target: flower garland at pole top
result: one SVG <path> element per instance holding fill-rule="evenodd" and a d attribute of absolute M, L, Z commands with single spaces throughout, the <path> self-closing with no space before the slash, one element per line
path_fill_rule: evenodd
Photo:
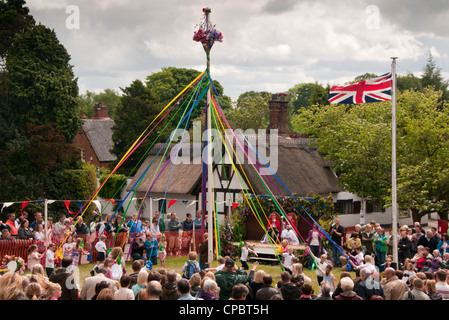
<path fill-rule="evenodd" d="M 214 25 L 210 23 L 208 16 L 211 11 L 211 8 L 203 8 L 203 12 L 205 13 L 203 22 L 198 25 L 198 30 L 194 32 L 193 40 L 197 42 L 201 42 L 205 50 L 210 50 L 216 41 L 221 42 L 223 41 L 223 37 L 222 33 L 217 30 Z"/>

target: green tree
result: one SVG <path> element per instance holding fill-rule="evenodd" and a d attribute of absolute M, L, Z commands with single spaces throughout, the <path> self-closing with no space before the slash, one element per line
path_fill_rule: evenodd
<path fill-rule="evenodd" d="M 324 153 L 326 158 L 334 163 L 333 168 L 339 178 L 341 185 L 349 191 L 360 194 L 382 203 L 389 203 L 391 196 L 391 102 L 372 103 L 349 105 L 315 106 L 309 109 L 305 109 L 294 119 L 294 124 L 302 127 L 309 136 L 315 138 L 320 151 Z M 449 150 L 448 103 L 439 104 L 441 92 L 426 88 L 421 92 L 408 90 L 398 94 L 397 107 L 397 139 L 398 201 L 401 206 L 412 209 L 416 222 L 426 213 L 436 212 L 445 217 L 449 209 L 446 199 L 449 193 L 449 169 Z"/>
<path fill-rule="evenodd" d="M 33 18 L 29 16 L 27 8 L 21 8 L 25 1 L 7 1 L 9 9 L 5 11 L 5 2 L 0 3 L 1 13 L 0 18 L 2 25 L 1 36 L 12 40 L 5 48 L 6 67 L 0 76 L 0 198 L 9 201 L 40 199 L 57 195 L 54 190 L 65 187 L 57 183 L 55 174 L 68 170 L 79 169 L 81 165 L 79 151 L 71 142 L 80 127 L 80 120 L 76 110 L 76 101 L 78 93 L 77 81 L 74 77 L 72 67 L 69 63 L 70 57 L 65 49 L 59 42 L 55 33 L 43 25 L 33 26 Z M 31 21 L 27 26 L 19 28 L 11 24 L 19 23 L 14 19 L 4 19 L 4 12 L 6 16 L 13 14 L 20 22 Z M 73 195 L 65 199 L 83 199 L 70 187 L 66 192 Z M 8 30 L 17 30 L 12 38 L 8 38 L 6 34 Z M 10 8 L 14 5 L 15 9 Z"/>
<path fill-rule="evenodd" d="M 397 78 L 397 87 L 398 91 L 412 90 L 416 91 L 420 91 L 422 90 L 422 86 L 421 79 L 417 77 L 413 74 L 413 73 L 409 72 L 405 75 L 398 75 Z"/>
<path fill-rule="evenodd" d="M 378 75 L 373 73 L 367 73 L 360 75 L 356 77 L 355 77 L 353 81 L 348 82 L 348 84 L 355 83 L 356 83 L 367 80 L 378 77 Z"/>
<path fill-rule="evenodd" d="M 120 94 L 116 91 L 108 88 L 103 90 L 103 92 L 97 93 L 87 90 L 84 94 L 80 94 L 77 101 L 77 109 L 79 114 L 85 114 L 89 118 L 93 118 L 94 109 L 94 105 L 103 102 L 108 108 L 108 114 L 111 119 L 115 119 L 115 110 L 121 102 L 121 98 Z"/>
<path fill-rule="evenodd" d="M 166 105 L 197 77 L 202 73 L 193 69 L 170 67 L 166 67 L 160 71 L 147 76 L 145 84 L 160 104 Z M 219 82 L 213 79 L 214 86 L 220 97 L 220 104 L 225 108 L 231 108 L 231 99 L 223 94 L 223 88 Z M 198 104 L 198 105 L 192 113 L 189 121 L 186 125 L 187 129 L 191 127 L 194 120 L 199 117 L 206 107 L 206 100 L 204 97 Z M 181 113 L 173 119 L 173 123 L 178 123 L 181 119 Z M 208 81 L 205 77 L 201 84 L 204 89 L 208 82 Z"/>
<path fill-rule="evenodd" d="M 140 80 L 136 80 L 129 86 L 122 89 L 123 92 L 120 105 L 116 108 L 116 118 L 115 123 L 112 129 L 113 133 L 112 138 L 115 145 L 111 151 L 117 156 L 117 161 L 113 166 L 117 165 L 124 155 L 136 140 L 160 112 L 163 107 L 153 92 Z M 153 130 L 150 135 L 142 144 L 121 166 L 119 172 L 128 173 L 130 169 L 134 168 L 150 146 L 157 140 L 158 132 L 163 128 L 166 123 L 166 118 L 164 121 L 158 125 L 157 130 Z M 163 141 L 168 138 L 169 134 L 165 133 L 158 140 Z"/>
<path fill-rule="evenodd" d="M 289 93 L 292 97 L 290 101 L 291 106 L 290 106 L 293 114 L 297 113 L 301 108 L 307 108 L 311 105 L 310 103 L 310 99 L 317 83 L 301 83 L 296 85 L 288 90 Z"/>
<path fill-rule="evenodd" d="M 321 105 L 327 105 L 329 104 L 328 100 L 330 88 L 329 84 L 325 87 L 317 82 L 316 82 L 309 101 L 310 105 L 318 104 Z"/>
<path fill-rule="evenodd" d="M 121 102 L 115 111 L 115 123 L 112 137 L 114 144 L 112 152 L 117 155 L 117 164 L 134 142 L 151 123 L 160 112 L 186 87 L 201 73 L 192 69 L 168 67 L 148 76 L 145 82 L 138 80 L 133 81 L 131 85 L 122 90 Z M 171 131 L 177 127 L 191 129 L 193 121 L 199 119 L 206 106 L 206 98 L 201 99 L 191 114 L 189 119 L 180 124 L 186 107 L 193 105 L 197 93 L 205 92 L 208 80 L 204 78 L 202 82 L 197 83 L 198 92 L 193 89 L 179 96 L 183 98 L 162 121 L 163 115 L 153 124 L 152 128 L 161 120 L 156 129 L 152 131 L 150 135 L 118 170 L 122 173 L 129 173 L 130 169 L 134 168 L 151 145 L 156 142 L 164 142 L 169 138 Z M 229 97 L 223 96 L 223 89 L 219 82 L 214 81 L 214 86 L 220 98 L 219 102 L 226 109 L 231 105 Z"/>
<path fill-rule="evenodd" d="M 265 91 L 257 92 L 253 91 L 249 91 L 241 94 L 237 100 L 235 108 L 229 110 L 229 122 L 233 129 L 242 129 L 240 130 L 254 129 L 254 130 L 267 128 L 269 121 L 269 110 L 268 103 L 271 98 L 271 94 Z"/>
<path fill-rule="evenodd" d="M 411 209 L 415 221 L 419 221 L 421 217 L 431 212 L 438 212 L 441 218 L 447 221 L 449 210 L 447 200 L 449 193 L 449 104 L 446 100 L 441 102 L 441 91 L 436 91 L 429 87 L 420 92 L 409 91 L 399 97 L 401 108 L 398 109 L 398 133 L 399 137 L 398 152 L 398 202 L 402 207 Z"/>
<path fill-rule="evenodd" d="M 429 57 L 426 65 L 425 65 L 423 74 L 420 80 L 423 88 L 428 86 L 432 86 L 438 91 L 442 91 L 442 99 L 447 100 L 449 99 L 449 93 L 447 89 L 448 87 L 448 81 L 444 80 L 441 74 L 441 68 L 437 67 L 432 55 L 429 52 Z"/>
<path fill-rule="evenodd" d="M 29 13 L 29 8 L 24 6 L 26 2 L 23 0 L 9 0 L 5 1 L 0 1 L 0 69 L 4 69 L 6 57 L 13 44 L 16 34 L 23 34 L 27 30 L 35 25 L 34 18 Z"/>
<path fill-rule="evenodd" d="M 14 44 L 9 51 L 6 61 L 7 75 L 6 81 L 7 97 L 7 102 L 10 112 L 16 115 L 15 123 L 21 127 L 26 127 L 26 123 L 33 123 L 37 125 L 43 125 L 51 123 L 62 132 L 67 141 L 72 141 L 80 127 L 80 117 L 76 110 L 78 91 L 77 79 L 75 78 L 70 63 L 70 57 L 63 45 L 60 44 L 56 36 L 55 32 L 42 25 L 38 25 L 15 38 Z"/>

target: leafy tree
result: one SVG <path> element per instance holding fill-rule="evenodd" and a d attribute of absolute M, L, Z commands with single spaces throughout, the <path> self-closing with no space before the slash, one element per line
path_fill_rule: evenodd
<path fill-rule="evenodd" d="M 58 199 L 55 191 L 65 187 L 60 180 L 56 179 L 56 175 L 69 170 L 81 168 L 79 150 L 71 143 L 80 126 L 80 119 L 75 107 L 78 93 L 77 81 L 74 77 L 72 67 L 69 63 L 70 57 L 65 49 L 59 42 L 54 32 L 43 25 L 34 26 L 34 20 L 28 13 L 28 9 L 23 7 L 24 1 L 13 0 L 0 3 L 0 37 L 5 40 L 1 49 L 6 62 L 4 71 L 0 72 L 0 199 L 12 201 L 50 197 Z M 82 199 L 74 188 L 69 188 L 63 191 L 70 194 L 66 199 Z M 68 175 L 65 179 L 71 179 Z"/>
<path fill-rule="evenodd" d="M 159 103 L 166 105 L 197 77 L 202 73 L 193 69 L 171 67 L 167 67 L 158 72 L 152 74 L 147 77 L 145 82 L 148 89 L 152 92 Z M 223 88 L 219 82 L 213 79 L 214 86 L 220 97 L 220 102 L 224 108 L 231 108 L 231 101 L 229 97 L 223 95 Z M 199 102 L 197 107 L 192 113 L 189 121 L 186 125 L 187 129 L 191 127 L 194 120 L 199 117 L 206 107 L 206 99 L 204 98 Z M 173 123 L 178 123 L 181 119 L 181 113 L 173 119 Z M 203 89 L 207 85 L 208 81 L 205 77 L 201 84 Z"/>
<path fill-rule="evenodd" d="M 409 72 L 405 75 L 397 75 L 397 87 L 398 91 L 412 90 L 416 91 L 420 91 L 422 90 L 422 86 L 421 79 L 417 77 L 413 74 L 413 73 Z"/>
<path fill-rule="evenodd" d="M 290 101 L 291 105 L 292 113 L 296 113 L 302 108 L 307 108 L 311 105 L 310 103 L 310 99 L 315 88 L 316 83 L 301 83 L 296 85 L 288 90 L 289 93 L 292 97 Z"/>
<path fill-rule="evenodd" d="M 347 105 L 315 106 L 309 109 L 303 109 L 295 119 L 294 124 L 303 128 L 309 136 L 315 138 L 320 151 L 324 153 L 326 158 L 334 163 L 333 168 L 340 180 L 340 184 L 350 192 L 361 194 L 381 203 L 389 203 L 391 196 L 391 102 L 387 102 Z M 421 216 L 430 212 L 437 212 L 444 217 L 449 211 L 446 201 L 449 191 L 449 159 L 448 154 L 449 150 L 448 103 L 439 104 L 438 99 L 442 92 L 427 88 L 420 92 L 408 90 L 398 94 L 397 105 L 397 138 L 398 202 L 402 207 L 411 208 L 416 222 Z"/>
<path fill-rule="evenodd" d="M 29 8 L 24 6 L 26 2 L 23 0 L 9 0 L 5 1 L 0 1 L 0 69 L 4 69 L 6 57 L 13 44 L 16 34 L 23 34 L 27 30 L 35 25 L 34 18 L 29 13 Z"/>
<path fill-rule="evenodd" d="M 398 134 L 400 138 L 398 145 L 398 186 L 398 201 L 402 207 L 411 209 L 415 220 L 419 220 L 423 215 L 432 212 L 438 212 L 441 218 L 447 220 L 449 211 L 449 205 L 447 201 L 449 194 L 449 104 L 446 100 L 441 103 L 441 91 L 436 91 L 429 87 L 420 92 L 409 91 L 399 97 L 401 107 L 398 111 Z"/>
<path fill-rule="evenodd" d="M 318 104 L 323 105 L 327 105 L 329 104 L 328 100 L 330 88 L 329 84 L 325 87 L 320 84 L 316 82 L 309 101 L 310 105 Z"/>
<path fill-rule="evenodd" d="M 118 92 L 112 89 L 105 89 L 103 92 L 97 93 L 88 90 L 83 94 L 79 95 L 78 100 L 77 109 L 79 114 L 85 114 L 88 118 L 92 118 L 94 113 L 94 105 L 103 102 L 108 108 L 108 114 L 111 119 L 115 119 L 115 110 L 121 102 L 121 97 Z"/>
<path fill-rule="evenodd" d="M 78 94 L 77 79 L 73 75 L 72 67 L 69 63 L 70 57 L 63 45 L 60 44 L 54 32 L 41 24 L 16 37 L 14 44 L 10 49 L 6 61 L 7 72 L 6 87 L 8 96 L 7 101 L 10 112 L 15 114 L 15 123 L 21 127 L 25 127 L 30 122 L 37 125 L 54 124 L 55 128 L 62 132 L 67 141 L 72 141 L 80 127 L 80 118 L 76 111 L 76 101 Z"/>
<path fill-rule="evenodd" d="M 432 86 L 438 91 L 442 91 L 442 97 L 445 101 L 449 99 L 449 93 L 447 89 L 448 87 L 448 81 L 444 80 L 441 74 L 441 68 L 437 67 L 432 55 L 429 52 L 429 57 L 426 65 L 425 65 L 423 74 L 420 80 L 423 88 L 428 86 Z"/>
<path fill-rule="evenodd" d="M 355 83 L 367 80 L 378 77 L 379 75 L 372 73 L 366 73 L 362 75 L 360 75 L 354 78 L 354 80 L 349 82 L 348 84 Z"/>
<path fill-rule="evenodd" d="M 122 158 L 126 152 L 160 112 L 163 107 L 158 101 L 157 97 L 151 91 L 141 80 L 136 80 L 129 86 L 122 89 L 123 93 L 121 100 L 122 103 L 116 108 L 116 119 L 113 128 L 113 133 L 112 137 L 114 146 L 111 152 L 117 155 L 117 164 Z M 153 130 L 151 134 L 120 168 L 120 172 L 126 173 L 136 165 L 149 147 L 158 137 L 158 133 L 164 126 L 167 122 L 165 121 L 157 126 L 157 131 Z M 169 136 L 165 133 L 158 139 L 161 141 Z"/>
<path fill-rule="evenodd" d="M 314 83 L 306 83 L 298 84 L 288 90 L 291 97 L 290 104 L 290 114 L 293 115 L 297 113 L 302 108 L 307 108 L 315 104 L 320 104 L 325 105 L 329 104 L 328 101 L 328 97 L 330 88 L 328 84 L 326 87 L 316 82 Z"/>
<path fill-rule="evenodd" d="M 254 130 L 267 128 L 269 121 L 269 111 L 268 102 L 271 98 L 271 93 L 264 91 L 261 92 L 249 91 L 241 94 L 237 100 L 235 108 L 229 110 L 229 124 L 235 129 L 247 130 L 248 129 L 254 129 Z"/>
<path fill-rule="evenodd" d="M 145 82 L 138 80 L 133 81 L 131 85 L 122 89 L 121 104 L 115 109 L 115 123 L 112 137 L 114 144 L 112 152 L 118 156 L 115 165 L 120 161 L 125 153 L 156 117 L 180 92 L 201 73 L 192 69 L 169 67 L 148 76 Z M 184 98 L 162 121 L 150 135 L 118 170 L 122 173 L 129 173 L 130 169 L 134 168 L 151 145 L 155 142 L 164 142 L 169 138 L 171 131 L 177 127 L 181 120 L 184 109 L 187 105 L 192 106 L 195 91 L 191 90 L 185 93 Z M 180 127 L 190 129 L 194 120 L 198 119 L 206 106 L 206 99 L 202 98 L 192 113 L 188 122 L 183 122 Z M 214 80 L 214 86 L 220 96 L 223 107 L 228 108 L 231 104 L 229 98 L 222 95 L 223 89 L 219 83 Z M 199 91 L 202 92 L 206 87 L 208 80 L 204 78 Z M 156 125 L 161 117 L 152 126 Z"/>

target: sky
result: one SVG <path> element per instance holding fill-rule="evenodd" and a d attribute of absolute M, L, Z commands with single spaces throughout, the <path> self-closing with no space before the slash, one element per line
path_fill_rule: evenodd
<path fill-rule="evenodd" d="M 203 17 L 203 8 L 211 7 L 211 21 L 223 35 L 223 42 L 214 44 L 211 53 L 211 76 L 224 87 L 224 94 L 235 100 L 245 91 L 267 91 L 271 93 L 285 92 L 297 84 L 311 82 L 334 85 L 341 85 L 365 73 L 383 74 L 391 70 L 391 57 L 397 57 L 397 74 L 405 74 L 409 72 L 420 75 L 431 53 L 445 80 L 449 78 L 449 22 L 449 0 L 342 0 L 338 1 L 324 0 L 307 1 L 297 0 L 167 0 L 163 1 L 145 0 L 28 0 L 27 5 L 36 21 L 54 30 L 70 55 L 75 75 L 78 79 L 80 95 L 88 91 L 101 92 L 105 89 L 113 89 L 119 93 L 137 79 L 144 80 L 149 75 L 168 67 L 191 68 L 202 72 L 206 67 L 206 56 L 201 45 L 193 40 L 193 35 Z"/>

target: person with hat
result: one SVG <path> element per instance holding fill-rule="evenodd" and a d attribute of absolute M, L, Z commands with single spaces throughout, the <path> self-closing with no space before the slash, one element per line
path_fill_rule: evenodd
<path fill-rule="evenodd" d="M 225 266 L 221 271 L 217 271 L 215 274 L 216 281 L 220 289 L 219 298 L 221 300 L 229 300 L 232 295 L 232 290 L 233 286 L 240 283 L 244 284 L 248 281 L 248 277 L 246 272 L 242 270 L 237 268 L 233 259 L 227 258 L 225 262 Z"/>
<path fill-rule="evenodd" d="M 269 221 L 266 227 L 266 233 L 261 241 L 263 243 L 268 243 L 270 242 L 268 238 L 268 236 L 275 240 L 279 237 L 279 234 L 282 229 L 281 228 L 281 221 L 277 219 L 277 215 L 274 211 L 269 217 Z"/>

